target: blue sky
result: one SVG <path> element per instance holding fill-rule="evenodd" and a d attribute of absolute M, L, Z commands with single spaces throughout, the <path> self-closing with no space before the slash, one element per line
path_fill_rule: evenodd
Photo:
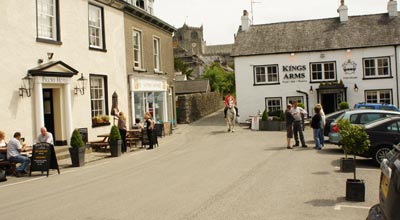
<path fill-rule="evenodd" d="M 181 27 L 185 22 L 190 26 L 198 27 L 203 25 L 204 31 L 204 38 L 209 45 L 234 43 L 234 36 L 241 22 L 240 18 L 244 10 L 251 12 L 251 0 L 155 0 L 154 7 L 156 16 L 168 23 L 177 28 Z M 340 0 L 253 0 L 253 12 L 254 24 L 261 24 L 314 19 L 323 18 L 338 17 L 337 10 L 340 4 Z M 349 9 L 349 16 L 367 14 L 386 13 L 388 0 L 344 0 Z"/>

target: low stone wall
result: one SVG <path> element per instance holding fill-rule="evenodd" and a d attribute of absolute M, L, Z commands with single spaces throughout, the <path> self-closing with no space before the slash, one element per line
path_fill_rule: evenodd
<path fill-rule="evenodd" d="M 177 122 L 183 124 L 192 122 L 221 109 L 224 108 L 224 103 L 223 98 L 221 94 L 216 92 L 212 92 L 208 93 L 200 93 L 184 95 L 179 95 L 177 105 Z"/>

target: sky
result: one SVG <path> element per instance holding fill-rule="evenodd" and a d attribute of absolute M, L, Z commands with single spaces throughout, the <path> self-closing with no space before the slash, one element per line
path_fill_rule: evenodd
<path fill-rule="evenodd" d="M 242 0 L 154 0 L 154 15 L 176 28 L 181 28 L 185 22 L 188 26 L 197 27 L 203 26 L 203 37 L 207 45 L 226 44 L 234 43 L 234 35 L 237 31 L 241 23 L 241 18 L 243 10 L 247 10 L 253 18 L 253 24 L 263 24 L 325 18 L 338 17 L 337 9 L 340 5 L 340 0 Z M 381 13 L 387 13 L 387 4 L 389 0 L 345 0 L 345 4 L 348 8 L 348 16 Z"/>

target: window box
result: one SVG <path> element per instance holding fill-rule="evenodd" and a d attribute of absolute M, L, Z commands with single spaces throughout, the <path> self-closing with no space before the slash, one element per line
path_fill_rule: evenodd
<path fill-rule="evenodd" d="M 111 118 L 107 115 L 102 115 L 104 116 L 96 116 L 92 118 L 92 127 L 94 127 L 105 126 L 110 125 L 109 119 Z"/>

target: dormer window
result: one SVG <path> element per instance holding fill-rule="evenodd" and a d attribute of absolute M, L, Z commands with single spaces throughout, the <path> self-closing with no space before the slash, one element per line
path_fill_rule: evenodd
<path fill-rule="evenodd" d="M 139 8 L 145 9 L 144 0 L 136 0 L 136 6 L 141 7 Z"/>

